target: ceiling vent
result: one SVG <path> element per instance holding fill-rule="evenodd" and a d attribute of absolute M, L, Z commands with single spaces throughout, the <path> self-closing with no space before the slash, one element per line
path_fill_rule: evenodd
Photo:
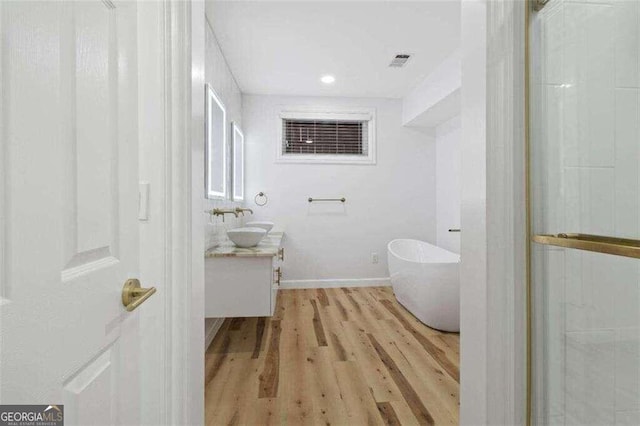
<path fill-rule="evenodd" d="M 389 65 L 391 67 L 395 67 L 399 68 L 404 66 L 410 58 L 411 56 L 408 54 L 397 54 L 394 58 Z"/>

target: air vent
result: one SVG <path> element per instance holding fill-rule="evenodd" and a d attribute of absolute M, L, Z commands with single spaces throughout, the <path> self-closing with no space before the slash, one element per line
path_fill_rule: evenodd
<path fill-rule="evenodd" d="M 394 58 L 389 65 L 391 67 L 403 67 L 407 62 L 410 58 L 410 54 L 399 54 L 394 57 Z"/>

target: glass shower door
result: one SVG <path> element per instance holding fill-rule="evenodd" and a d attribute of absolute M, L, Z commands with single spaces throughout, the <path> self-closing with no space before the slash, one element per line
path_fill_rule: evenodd
<path fill-rule="evenodd" d="M 530 174 L 529 178 L 532 234 L 531 259 L 532 322 L 532 424 L 640 425 L 640 258 L 640 100 L 640 0 L 547 0 L 543 8 L 530 14 Z"/>

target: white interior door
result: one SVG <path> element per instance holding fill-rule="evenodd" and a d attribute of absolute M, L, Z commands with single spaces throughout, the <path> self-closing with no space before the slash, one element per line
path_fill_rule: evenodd
<path fill-rule="evenodd" d="M 125 280 L 138 277 L 138 175 L 136 3 L 113 0 L 88 0 L 84 1 L 0 1 L 1 48 L 1 80 L 0 220 L 1 371 L 0 399 L 3 404 L 64 404 L 66 424 L 139 424 L 139 315 L 144 306 L 127 313 L 120 299 Z"/>

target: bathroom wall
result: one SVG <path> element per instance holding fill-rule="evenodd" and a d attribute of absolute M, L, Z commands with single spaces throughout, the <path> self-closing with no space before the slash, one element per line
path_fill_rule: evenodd
<path fill-rule="evenodd" d="M 460 253 L 460 233 L 447 232 L 452 228 L 460 228 L 460 179 L 461 165 L 460 146 L 461 136 L 460 117 L 456 116 L 436 127 L 436 185 L 437 245 L 453 252 Z"/>
<path fill-rule="evenodd" d="M 572 232 L 639 239 L 640 232 L 640 3 L 636 1 L 571 2 L 559 0 L 550 2 L 534 18 L 534 44 L 532 140 L 533 218 L 534 233 L 553 233 Z M 634 259 L 556 247 L 534 245 L 533 268 L 536 299 L 534 318 L 541 318 L 536 324 L 538 343 L 536 354 L 534 407 L 538 422 L 553 424 L 640 424 L 640 264 Z"/>
<path fill-rule="evenodd" d="M 433 137 L 418 130 L 402 127 L 402 101 L 393 99 L 292 97 L 245 95 L 243 99 L 243 119 L 246 140 L 247 164 L 247 205 L 256 211 L 255 218 L 273 221 L 286 231 L 284 275 L 285 284 L 301 286 L 330 285 L 340 279 L 342 285 L 384 283 L 388 276 L 386 246 L 393 238 L 414 238 L 436 243 L 436 190 L 435 141 Z M 377 114 L 377 165 L 285 164 L 275 162 L 278 144 L 277 119 L 281 106 L 375 107 Z M 308 204 L 307 197 L 347 197 L 347 204 L 334 203 Z M 265 207 L 257 207 L 252 198 L 261 190 L 268 195 L 269 201 Z M 372 253 L 378 253 L 378 263 L 372 263 Z"/>
<path fill-rule="evenodd" d="M 227 127 L 232 122 L 237 122 L 242 128 L 242 96 L 239 88 L 229 68 L 207 19 L 206 32 L 205 75 L 206 82 L 212 86 L 214 90 L 225 106 L 227 115 Z M 243 218 L 236 219 L 233 215 L 226 215 L 223 222 L 222 217 L 213 217 L 203 211 L 216 208 L 232 209 L 243 204 L 225 200 L 211 200 L 204 198 L 202 214 L 205 216 L 204 239 L 206 248 L 212 247 L 227 239 L 225 229 L 241 226 Z M 217 329 L 221 325 L 222 319 L 206 318 L 205 323 L 205 347 L 211 342 Z M 202 192 L 204 197 L 204 180 Z"/>
<path fill-rule="evenodd" d="M 206 58 L 205 81 L 212 86 L 217 95 L 222 101 L 226 109 L 227 117 L 227 127 L 232 122 L 237 122 L 242 128 L 242 94 L 229 68 L 211 27 L 207 20 L 206 31 Z M 227 239 L 225 229 L 240 226 L 242 218 L 238 219 L 231 215 L 226 215 L 223 222 L 222 217 L 210 217 L 204 210 L 209 210 L 215 208 L 234 208 L 242 204 L 226 200 L 209 200 L 205 198 L 203 211 L 206 217 L 205 224 L 205 247 L 212 247 Z M 228 164 L 232 161 L 230 157 Z"/>
<path fill-rule="evenodd" d="M 460 233 L 449 233 L 447 229 L 460 228 L 460 182 L 461 162 L 460 151 L 461 129 L 460 119 L 461 65 L 461 50 L 458 49 L 443 61 L 418 85 L 402 98 L 402 109 L 403 125 L 415 128 L 422 128 L 435 134 L 436 144 L 436 189 L 437 245 L 453 252 L 460 253 Z"/>

